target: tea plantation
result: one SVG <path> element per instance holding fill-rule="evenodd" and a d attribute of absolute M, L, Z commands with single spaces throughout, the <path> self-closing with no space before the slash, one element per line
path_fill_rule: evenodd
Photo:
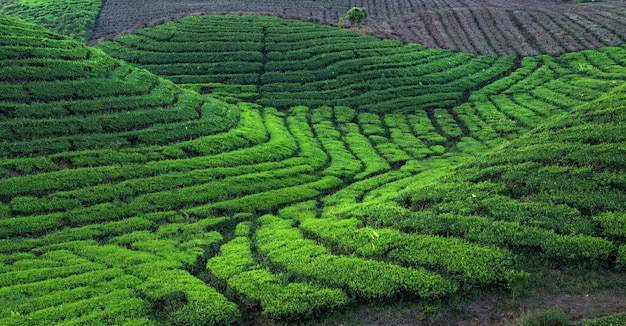
<path fill-rule="evenodd" d="M 83 42 L 90 40 L 96 24 L 96 19 L 99 14 L 104 1 L 100 0 L 74 0 L 70 1 L 62 0 L 0 0 L 0 14 L 14 15 L 26 21 L 31 22 L 46 27 L 53 31 L 66 35 Z"/>
<path fill-rule="evenodd" d="M 88 47 L 72 39 L 16 19 L 0 15 L 0 313 L 0 325 L 206 325 L 320 321 L 333 312 L 350 310 L 363 303 L 424 302 L 434 304 L 462 300 L 484 291 L 506 291 L 528 285 L 535 265 L 624 274 L 626 263 L 626 47 L 610 47 L 551 57 L 480 56 L 402 44 L 308 23 L 256 16 L 204 16 L 181 19 Z M 619 313 L 604 320 L 624 320 Z"/>

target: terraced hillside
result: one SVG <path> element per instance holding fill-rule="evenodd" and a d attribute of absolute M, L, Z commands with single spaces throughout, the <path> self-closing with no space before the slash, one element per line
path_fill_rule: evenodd
<path fill-rule="evenodd" d="M 203 232 L 202 228 L 219 221 L 210 219 L 190 226 L 196 236 L 176 244 L 166 235 L 158 242 L 146 242 L 143 252 L 121 245 L 110 239 L 136 231 L 156 230 L 167 218 L 147 219 L 130 210 L 122 196 L 134 197 L 172 186 L 157 182 L 151 191 L 147 179 L 189 170 L 181 166 L 176 167 L 167 162 L 183 154 L 181 149 L 168 146 L 186 140 L 226 132 L 237 123 L 237 111 L 193 92 L 184 90 L 143 70 L 138 70 L 108 56 L 99 50 L 88 48 L 74 41 L 26 23 L 1 17 L 0 55 L 3 64 L 0 70 L 0 137 L 2 141 L 0 171 L 2 187 L 0 210 L 1 261 L 0 266 L 1 325 L 66 323 L 93 324 L 147 323 L 155 298 L 151 303 L 144 295 L 160 296 L 167 286 L 187 287 L 190 305 L 204 305 L 208 303 L 223 316 L 212 321 L 223 321 L 239 315 L 235 305 L 186 271 L 183 261 L 193 264 L 202 247 L 222 240 L 218 232 Z M 165 243 L 180 254 L 179 258 L 163 257 Z M 154 206 L 148 212 L 165 217 Z M 150 281 L 157 284 L 141 291 L 139 285 L 148 286 Z M 140 182 L 131 187 L 132 179 Z M 171 237 L 180 238 L 176 231 Z M 167 283 L 157 280 L 167 278 Z"/>
<path fill-rule="evenodd" d="M 267 48 L 271 28 L 299 26 L 312 36 L 311 25 L 260 18 L 202 18 L 182 20 L 185 30 L 173 24 L 122 38 L 155 47 L 150 51 L 134 49 L 121 41 L 102 45 L 103 49 L 151 69 L 168 69 L 162 62 L 138 62 L 143 59 L 171 61 L 171 70 L 198 68 L 197 80 L 182 87 L 70 39 L 4 16 L 0 20 L 0 140 L 0 325 L 65 324 L 192 325 L 310 320 L 363 303 L 384 303 L 398 300 L 448 303 L 484 290 L 514 288 L 528 281 L 527 258 L 557 269 L 569 264 L 604 271 L 624 270 L 623 150 L 625 66 L 622 47 L 572 53 L 557 60 L 544 56 L 523 58 L 513 71 L 467 95 L 458 106 L 389 108 L 349 107 L 328 101 L 326 105 L 263 105 L 262 72 L 249 84 L 210 79 L 241 65 L 229 62 L 238 52 L 220 50 L 219 35 L 238 40 L 259 35 Z M 399 71 L 423 61 L 404 59 L 413 53 L 479 60 L 471 56 L 364 38 L 363 43 L 398 61 Z M 190 29 L 204 30 L 225 19 L 248 22 L 249 32 L 212 33 L 214 38 L 202 44 Z M 163 54 L 164 40 L 153 37 L 170 30 L 172 49 L 179 49 L 178 38 L 190 38 L 202 49 Z M 220 90 L 222 98 L 255 100 L 259 102 L 230 104 L 188 89 Z M 305 77 L 320 72 L 313 63 L 324 55 L 320 51 L 307 61 Z M 510 58 L 492 58 L 487 70 Z M 253 57 L 254 50 L 240 50 L 240 58 Z M 345 31 L 328 37 L 338 43 Z M 202 62 L 227 57 L 214 66 Z M 515 140 L 537 125 L 532 135 Z M 482 71 L 467 66 L 468 75 Z M 532 178 L 521 178 L 527 167 Z M 260 59 L 265 72 L 270 62 Z"/>
<path fill-rule="evenodd" d="M 480 56 L 429 49 L 416 45 L 401 46 L 398 42 L 381 40 L 315 24 L 257 16 L 206 16 L 193 17 L 147 29 L 117 38 L 114 43 L 102 42 L 98 46 L 112 55 L 140 66 L 180 84 L 198 84 L 199 91 L 209 91 L 235 93 L 236 97 L 280 109 L 301 105 L 312 107 L 341 105 L 372 112 L 404 112 L 427 108 L 450 108 L 462 101 L 470 90 L 506 74 L 514 67 L 515 59 L 511 57 Z"/>
<path fill-rule="evenodd" d="M 182 85 L 229 100 L 247 100 L 285 110 L 296 105 L 306 105 L 313 108 L 324 105 L 352 107 L 360 112 L 381 113 L 405 113 L 421 116 L 407 123 L 412 124 L 427 117 L 427 123 L 450 143 L 469 136 L 484 142 L 500 138 L 514 138 L 543 119 L 595 98 L 620 83 L 626 76 L 624 47 L 613 47 L 570 53 L 557 59 L 546 56 L 525 57 L 519 61 L 512 57 L 479 56 L 424 48 L 417 45 L 404 45 L 303 22 L 251 16 L 205 16 L 186 18 L 117 38 L 112 42 L 102 42 L 97 46 L 111 55 L 135 64 Z M 385 120 L 382 130 L 393 128 L 395 123 Z"/>
<path fill-rule="evenodd" d="M 193 14 L 261 14 L 319 22 L 328 25 L 337 26 L 339 20 L 352 5 L 365 8 L 370 12 L 364 27 L 376 36 L 421 44 L 428 47 L 448 49 L 479 54 L 515 54 L 520 55 L 557 54 L 626 43 L 626 7 L 622 1 L 612 0 L 589 3 L 577 3 L 554 0 L 514 1 L 487 0 L 439 1 L 410 0 L 324 1 L 285 1 L 281 0 L 215 1 L 138 1 L 108 0 L 104 5 L 94 33 L 94 39 L 111 38 L 120 34 L 167 20 Z"/>
<path fill-rule="evenodd" d="M 75 0 L 71 1 L 61 0 L 0 0 L 0 14 L 12 15 L 29 22 L 35 23 L 54 31 L 71 37 L 82 42 L 90 40 L 95 29 L 95 25 L 96 19 L 100 12 L 103 0 Z"/>

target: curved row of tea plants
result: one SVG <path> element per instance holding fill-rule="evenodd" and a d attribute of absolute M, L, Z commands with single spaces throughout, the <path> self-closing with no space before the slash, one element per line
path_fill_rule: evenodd
<path fill-rule="evenodd" d="M 91 39 L 95 28 L 96 20 L 99 14 L 104 1 L 102 0 L 74 0 L 70 2 L 63 0 L 4 0 L 0 2 L 0 14 L 12 15 L 29 22 L 34 23 L 51 30 L 71 37 L 79 41 L 85 42 Z"/>
<path fill-rule="evenodd" d="M 236 123 L 236 119 L 224 104 L 204 98 L 196 93 L 183 90 L 143 70 L 135 69 L 106 55 L 100 50 L 79 46 L 70 40 L 29 25 L 21 24 L 11 24 L 3 21 L 3 36 L 0 40 L 0 54 L 3 64 L 0 70 L 0 99 L 3 109 L 0 115 L 0 137 L 4 140 L 0 146 L 3 156 L 15 157 L 110 148 L 120 148 L 165 144 L 226 130 Z"/>
<path fill-rule="evenodd" d="M 513 57 L 478 56 L 424 48 L 413 44 L 402 46 L 399 42 L 382 40 L 345 31 L 302 22 L 255 16 L 205 16 L 186 18 L 118 37 L 114 42 L 102 42 L 98 46 L 109 54 L 137 65 L 180 84 L 187 84 L 195 89 L 221 95 L 225 92 L 233 92 L 231 97 L 250 100 L 262 105 L 285 109 L 299 105 L 314 107 L 325 105 L 341 105 L 379 113 L 392 111 L 407 112 L 427 108 L 449 108 L 461 101 L 468 91 L 511 71 L 515 63 Z"/>
<path fill-rule="evenodd" d="M 623 47 L 609 47 L 598 50 L 572 53 L 556 59 L 545 56 L 525 57 L 511 73 L 496 81 L 494 73 L 510 66 L 512 58 L 477 57 L 409 45 L 405 46 L 306 23 L 251 16 L 192 17 L 125 35 L 112 42 L 100 43 L 102 48 L 113 55 L 136 63 L 180 83 L 181 73 L 203 83 L 192 87 L 225 98 L 246 98 L 265 105 L 282 108 L 305 104 L 311 107 L 336 104 L 374 112 L 403 112 L 421 115 L 424 109 L 439 135 L 459 144 L 459 150 L 476 152 L 493 146 L 498 138 L 513 139 L 547 117 L 597 97 L 623 79 Z M 397 144 L 407 144 L 413 153 L 421 151 L 415 140 L 392 130 Z M 491 60 L 490 68 L 474 76 L 471 62 Z M 225 69 L 229 78 L 238 71 L 237 79 L 217 78 Z M 484 89 L 469 91 L 477 85 L 491 81 Z M 215 67 L 196 62 L 208 57 Z M 438 72 L 446 79 L 430 79 L 434 72 Z M 466 77 L 454 80 L 456 70 Z M 173 66 L 165 64 L 163 58 L 177 63 Z M 224 41 L 232 38 L 243 41 L 230 43 Z M 261 64 L 248 69 L 247 64 Z M 233 64 L 237 69 L 226 69 Z M 243 26 L 233 30 L 232 25 Z"/>
<path fill-rule="evenodd" d="M 423 234 L 457 236 L 476 243 L 493 244 L 524 254 L 535 255 L 539 253 L 553 264 L 581 263 L 588 266 L 624 269 L 624 215 L 626 194 L 623 189 L 624 141 L 623 125 L 625 113 L 621 106 L 626 100 L 624 84 L 599 100 L 581 106 L 567 115 L 554 119 L 499 150 L 493 151 L 433 183 L 416 184 L 405 189 L 398 197 L 398 206 L 387 204 L 364 206 L 357 213 L 344 212 L 344 216 L 353 216 L 366 222 Z"/>
<path fill-rule="evenodd" d="M 451 169 L 478 154 L 504 144 L 575 105 L 597 98 L 623 81 L 619 47 L 573 54 L 557 60 L 546 57 L 525 58 L 515 72 L 471 94 L 466 104 L 450 109 L 414 110 L 408 114 L 368 112 L 344 106 L 294 106 L 279 110 L 250 103 L 228 104 L 180 87 L 70 40 L 13 19 L 0 18 L 0 51 L 8 63 L 2 82 L 2 149 L 0 153 L 0 296 L 6 304 L 0 310 L 1 324 L 53 323 L 150 325 L 155 323 L 200 325 L 247 321 L 248 312 L 262 311 L 265 318 L 301 321 L 360 302 L 447 298 L 486 288 L 513 286 L 528 277 L 517 255 L 540 253 L 536 259 L 562 264 L 615 268 L 626 266 L 620 165 L 623 113 L 618 109 L 624 98 L 616 91 L 603 101 L 579 109 L 577 114 L 541 127 L 554 133 L 538 132 L 512 144 L 513 156 L 501 149 L 455 171 Z M 127 140 L 113 148 L 109 143 L 79 147 L 79 140 L 105 139 L 109 136 Z M 168 121 L 167 109 L 181 107 L 174 117 L 195 111 L 189 119 Z M 559 173 L 571 165 L 570 175 L 580 179 L 575 190 Z M 202 30 L 207 18 L 186 20 L 189 29 Z M 586 109 L 600 128 L 584 127 Z M 521 185 L 526 168 L 538 184 Z M 102 129 L 85 129 L 81 122 L 95 121 Z M 506 108 L 506 99 L 528 110 Z M 169 101 L 154 102 L 158 94 L 168 94 Z M 170 29 L 171 39 L 189 36 Z M 592 197 L 587 200 L 577 192 L 582 189 Z M 144 132 L 150 132 L 154 141 L 145 141 Z M 538 144 L 523 145 L 535 136 Z M 67 142 L 71 146 L 47 146 Z"/>

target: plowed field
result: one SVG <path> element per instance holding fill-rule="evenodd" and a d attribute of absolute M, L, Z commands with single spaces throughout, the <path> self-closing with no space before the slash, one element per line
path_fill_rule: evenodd
<path fill-rule="evenodd" d="M 622 1 L 606 1 L 580 4 L 560 1 L 440 0 L 433 1 L 415 0 L 314 1 L 256 0 L 243 1 L 237 0 L 225 0 L 207 1 L 189 0 L 169 1 L 165 0 L 139 1 L 107 0 L 104 5 L 96 25 L 94 40 L 113 37 L 122 33 L 188 15 L 205 13 L 210 14 L 237 13 L 269 15 L 313 21 L 334 26 L 352 5 L 367 8 L 369 15 L 364 26 L 364 31 L 380 37 L 396 39 L 405 42 L 419 43 L 429 47 L 449 49 L 480 54 L 502 54 L 535 55 L 540 53 L 557 54 L 610 45 L 618 45 L 626 42 L 626 4 Z"/>

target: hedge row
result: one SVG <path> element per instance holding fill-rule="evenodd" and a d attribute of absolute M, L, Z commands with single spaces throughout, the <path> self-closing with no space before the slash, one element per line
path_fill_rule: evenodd
<path fill-rule="evenodd" d="M 553 63 L 552 58 L 547 58 L 537 57 L 537 64 L 540 65 L 526 76 L 518 81 L 514 82 L 510 87 L 501 93 L 507 94 L 529 92 L 537 87 L 542 85 L 548 81 L 553 79 L 557 77 L 555 71 L 550 68 L 546 61 Z M 527 70 L 523 66 L 522 71 L 526 72 Z"/>
<path fill-rule="evenodd" d="M 342 138 L 350 150 L 364 165 L 364 170 L 358 174 L 354 175 L 354 179 L 357 180 L 363 179 L 376 174 L 382 173 L 391 169 L 390 165 L 379 155 L 367 137 L 360 133 L 358 125 L 351 123 L 347 123 L 339 129 L 346 133 Z"/>
<path fill-rule="evenodd" d="M 241 314 L 235 303 L 229 301 L 220 293 L 186 271 L 180 270 L 171 270 L 155 273 L 137 288 L 153 306 L 153 310 L 162 311 L 166 323 L 188 325 L 212 325 L 233 323 L 240 318 Z"/>
<path fill-rule="evenodd" d="M 361 180 L 353 182 L 339 190 L 323 198 L 322 201 L 324 205 L 324 216 L 332 216 L 332 212 L 345 209 L 347 207 L 361 203 L 364 197 L 368 192 L 388 183 L 401 179 L 410 175 L 410 173 L 402 170 L 403 171 L 392 171 L 384 173 Z"/>
<path fill-rule="evenodd" d="M 408 123 L 406 116 L 397 114 L 388 114 L 384 116 L 385 125 L 389 128 L 389 133 L 391 140 L 414 159 L 422 159 L 432 154 L 434 152 L 425 145 L 421 140 L 414 135 L 412 130 Z"/>
<path fill-rule="evenodd" d="M 18 87 L 4 82 L 0 88 L 4 88 L 10 102 L 3 116 L 10 120 L 2 121 L 6 135 L 1 138 L 15 140 L 2 145 L 2 151 L 8 155 L 21 156 L 108 147 L 118 148 L 141 144 L 149 145 L 186 139 L 229 127 L 224 115 L 213 114 L 216 105 L 188 92 L 182 92 L 170 83 L 165 83 L 143 70 L 133 69 L 116 61 L 99 50 L 86 48 L 75 41 L 69 50 L 85 53 L 86 60 L 76 60 L 60 54 L 59 59 L 31 59 L 7 60 L 6 69 L 60 69 L 58 74 L 67 74 L 68 80 L 61 80 L 63 76 L 48 72 L 42 77 L 33 71 L 23 76 L 31 81 Z M 79 121 L 72 114 L 84 116 Z M 152 97 L 143 97 L 148 92 Z M 7 79 L 11 74 L 4 74 Z"/>
<path fill-rule="evenodd" d="M 42 196 L 55 191 L 68 191 L 55 196 L 70 199 L 74 197 L 88 203 L 92 203 L 120 198 L 137 193 L 143 193 L 214 180 L 219 175 L 231 176 L 252 173 L 259 171 L 303 165 L 307 163 L 305 158 L 287 158 L 291 152 L 287 146 L 282 154 L 276 149 L 285 142 L 271 141 L 267 143 L 247 149 L 241 149 L 213 156 L 201 157 L 187 159 L 154 161 L 143 164 L 135 164 L 124 166 L 108 166 L 57 171 L 14 178 L 0 179 L 0 185 L 6 187 L 0 189 L 0 197 L 5 198 L 27 194 Z M 272 154 L 272 150 L 277 157 L 276 161 L 255 163 L 256 160 L 262 161 L 262 157 L 254 156 L 258 153 Z M 204 172 L 188 170 L 193 166 L 199 169 L 210 169 Z M 239 157 L 237 156 L 248 152 L 254 152 L 248 156 Z M 104 184 L 101 186 L 89 186 L 94 184 Z M 284 155 L 287 159 L 282 160 L 280 156 Z M 123 181 L 114 185 L 106 183 L 113 183 Z M 219 167 L 232 165 L 236 167 Z M 247 158 L 251 161 L 241 161 Z"/>
<path fill-rule="evenodd" d="M 10 16 L 3 15 L 2 19 L 11 19 L 10 25 L 3 25 L 2 27 L 6 34 L 0 41 L 0 45 L 4 47 L 24 47 L 28 49 L 35 49 L 39 48 L 43 51 L 47 51 L 49 49 L 71 49 L 76 47 L 76 42 L 38 27 L 33 28 L 34 24 L 25 28 L 11 26 L 19 21 L 9 17 Z"/>
<path fill-rule="evenodd" d="M 302 221 L 299 227 L 321 240 L 331 248 L 348 255 L 353 254 L 381 259 L 385 258 L 405 265 L 426 267 L 445 273 L 449 273 L 453 279 L 457 279 L 465 284 L 491 285 L 499 283 L 503 284 L 515 273 L 512 268 L 514 256 L 506 250 L 493 246 L 483 246 L 465 242 L 460 239 L 402 233 L 393 229 L 377 229 L 366 227 L 362 227 L 361 222 L 356 219 L 339 220 L 340 219 L 309 219 Z"/>
<path fill-rule="evenodd" d="M 372 135 L 368 137 L 378 152 L 385 160 L 391 164 L 397 164 L 401 165 L 412 158 L 396 144 L 388 139 L 388 138 L 376 135 Z"/>
<path fill-rule="evenodd" d="M 67 35 L 81 42 L 85 42 L 89 40 L 95 27 L 95 22 L 102 5 L 101 1 L 97 0 L 78 0 L 73 2 L 70 8 L 65 1 L 59 0 L 52 1 L 13 1 L 3 3 L 0 7 L 0 11 L 7 14 L 11 14 L 31 23 L 39 24 L 56 32 Z"/>
<path fill-rule="evenodd" d="M 484 101 L 475 104 L 475 114 L 487 125 L 494 129 L 498 134 L 510 139 L 516 137 L 523 129 L 513 120 L 508 117 L 497 108 L 494 104 L 489 101 Z"/>
<path fill-rule="evenodd" d="M 517 65 L 517 68 L 508 75 L 492 82 L 479 90 L 482 94 L 493 95 L 506 93 L 510 87 L 517 85 L 519 83 L 524 83 L 528 76 L 536 70 L 540 65 L 540 60 L 536 57 L 523 57 Z"/>
<path fill-rule="evenodd" d="M 3 316 L 10 315 L 11 311 L 18 312 L 23 315 L 37 314 L 37 311 L 62 305 L 69 302 L 75 302 L 102 295 L 110 292 L 127 288 L 133 288 L 140 284 L 141 280 L 130 275 L 125 275 L 113 278 L 109 281 L 100 282 L 88 284 L 83 284 L 69 289 L 65 289 L 61 286 L 56 287 L 54 291 L 49 293 L 43 293 L 33 296 L 29 296 L 23 293 L 17 294 L 11 297 L 4 297 L 8 299 L 0 312 Z M 63 278 L 56 278 L 50 280 L 57 281 L 61 285 Z M 85 271 L 85 273 L 94 273 Z M 17 287 L 12 288 L 17 290 Z"/>
<path fill-rule="evenodd" d="M 245 165 L 229 168 L 218 168 L 201 171 L 175 172 L 166 173 L 152 177 L 142 177 L 128 180 L 113 184 L 105 184 L 51 194 L 48 198 L 49 203 L 59 206 L 59 203 L 72 203 L 78 200 L 84 205 L 91 205 L 104 202 L 115 201 L 123 201 L 140 195 L 161 192 L 181 187 L 189 187 L 215 181 L 221 178 L 228 178 L 242 176 L 241 181 L 245 178 L 252 180 L 256 173 L 272 173 L 272 171 L 298 171 L 308 171 L 306 159 L 300 158 L 296 158 L 277 162 L 272 162 L 253 165 Z"/>
<path fill-rule="evenodd" d="M 150 311 L 150 305 L 145 301 L 137 297 L 137 293 L 131 289 L 120 289 L 93 297 L 48 307 L 28 314 L 12 316 L 7 318 L 0 319 L 3 325 L 21 325 L 28 324 L 35 320 L 39 323 L 52 324 L 66 321 L 70 324 L 92 319 L 93 316 L 87 317 L 95 311 L 102 310 L 99 322 L 104 322 L 119 323 L 123 322 L 128 318 L 136 318 L 144 316 Z"/>
<path fill-rule="evenodd" d="M 340 105 L 378 112 L 388 112 L 390 107 L 397 112 L 411 111 L 431 107 L 448 108 L 457 103 L 465 92 L 477 86 L 491 81 L 512 69 L 515 63 L 515 57 L 477 56 L 440 50 L 427 49 L 417 45 L 402 45 L 398 42 L 353 34 L 338 30 L 295 21 L 284 22 L 275 18 L 260 19 L 254 16 L 241 27 L 232 27 L 224 17 L 196 17 L 139 31 L 134 34 L 121 36 L 110 43 L 105 43 L 101 46 L 112 55 L 141 64 L 145 68 L 179 83 L 203 83 L 256 84 L 260 81 L 260 96 L 254 100 L 258 104 L 285 109 L 298 105 L 317 107 L 324 105 Z M 189 53 L 206 53 L 196 57 L 219 55 L 212 63 L 202 64 Z M 155 53 L 165 53 L 166 57 L 154 59 Z M 212 28 L 210 33 L 202 29 L 202 25 Z M 163 65 L 163 59 L 172 64 Z M 237 22 L 239 17 L 229 16 Z"/>
<path fill-rule="evenodd" d="M 414 135 L 415 135 L 429 146 L 440 145 L 444 145 L 447 143 L 447 139 L 438 133 L 435 128 L 431 120 L 425 111 L 415 111 L 408 115 L 408 122 L 412 129 Z"/>
<path fill-rule="evenodd" d="M 306 158 L 309 165 L 316 170 L 321 168 L 328 162 L 328 155 L 322 148 L 322 146 L 316 138 L 314 134 L 311 126 L 308 122 L 309 109 L 305 107 L 301 106 L 290 109 L 290 114 L 286 119 L 290 132 L 298 143 L 299 149 L 298 157 Z"/>
<path fill-rule="evenodd" d="M 323 288 L 305 283 L 291 282 L 285 285 L 283 280 L 285 276 L 281 274 L 275 274 L 264 268 L 255 267 L 251 249 L 252 242 L 247 237 L 237 237 L 220 247 L 220 255 L 211 258 L 207 263 L 207 267 L 213 275 L 226 281 L 229 287 L 233 288 L 247 299 L 259 302 L 263 310 L 263 314 L 273 319 L 298 319 L 303 318 L 307 319 L 318 316 L 321 311 L 326 312 L 332 311 L 345 306 L 349 301 L 346 295 L 341 290 Z"/>
<path fill-rule="evenodd" d="M 60 118 L 74 115 L 85 116 L 102 113 L 111 113 L 112 111 L 154 108 L 172 106 L 176 98 L 175 94 L 177 90 L 172 83 L 160 83 L 150 90 L 149 94 L 142 93 L 139 95 L 123 95 L 118 93 L 115 97 L 107 97 L 82 100 L 63 100 L 56 102 L 34 102 L 26 104 L 13 102 L 6 104 L 6 110 L 2 114 L 6 119 L 25 118 L 37 119 L 46 118 Z M 25 95 L 29 98 L 33 97 Z"/>
<path fill-rule="evenodd" d="M 558 203 L 526 201 L 508 197 L 506 187 L 500 184 L 486 181 L 476 184 L 472 184 L 463 182 L 449 183 L 426 192 L 422 187 L 412 196 L 411 201 L 414 207 L 433 209 L 436 213 L 446 213 L 468 215 L 475 214 L 499 220 L 514 221 L 527 225 L 550 229 L 562 234 L 573 234 L 580 233 L 594 235 L 595 229 L 592 222 L 583 218 L 579 210 L 565 205 L 558 205 Z"/>
<path fill-rule="evenodd" d="M 626 313 L 619 313 L 617 314 L 611 315 L 599 318 L 589 321 L 583 323 L 582 325 L 585 326 L 616 326 L 623 325 L 626 321 Z"/>
<path fill-rule="evenodd" d="M 311 110 L 311 124 L 318 124 L 324 122 L 332 122 L 334 116 L 332 107 L 325 105 L 324 105 Z"/>
<path fill-rule="evenodd" d="M 600 223 L 603 229 L 603 233 L 607 238 L 622 242 L 626 242 L 626 214 L 622 213 L 608 212 L 595 217 L 594 216 L 593 220 Z"/>
<path fill-rule="evenodd" d="M 512 101 L 510 97 L 501 95 L 491 96 L 490 99 L 496 107 L 498 107 L 501 112 L 517 121 L 523 126 L 528 129 L 534 128 L 542 121 L 541 117 L 537 115 L 531 110 L 519 104 Z"/>
<path fill-rule="evenodd" d="M 3 65 L 0 69 L 0 82 L 9 82 L 13 83 L 68 80 L 74 80 L 78 76 L 86 78 L 91 78 L 104 75 L 115 69 L 119 65 L 118 61 L 105 54 L 101 50 L 90 49 L 91 56 L 88 60 L 76 61 L 71 61 L 54 59 L 28 60 L 4 60 Z"/>
<path fill-rule="evenodd" d="M 596 78 L 603 79 L 623 79 L 626 75 L 626 71 L 623 67 L 601 52 L 584 50 L 586 51 L 569 53 L 562 56 L 561 61 L 570 69 L 581 72 Z"/>
<path fill-rule="evenodd" d="M 313 127 L 318 139 L 330 158 L 330 162 L 328 166 L 323 172 L 324 174 L 341 178 L 349 178 L 362 170 L 363 166 L 361 162 L 346 148 L 346 144 L 341 139 L 340 132 L 336 130 L 331 121 L 324 121 L 313 125 Z"/>
<path fill-rule="evenodd" d="M 39 234 L 64 225 L 79 226 L 93 223 L 118 220 L 136 215 L 153 211 L 168 211 L 215 202 L 225 201 L 240 196 L 258 193 L 258 196 L 271 196 L 264 194 L 270 193 L 274 190 L 289 187 L 302 190 L 301 194 L 292 193 L 289 197 L 311 196 L 310 193 L 317 193 L 314 187 L 306 184 L 319 179 L 309 174 L 313 171 L 307 166 L 296 166 L 280 170 L 275 170 L 234 177 L 202 184 L 176 189 L 172 191 L 158 191 L 126 199 L 126 203 L 113 204 L 108 202 L 97 204 L 84 208 L 80 204 L 78 208 L 70 209 L 62 213 L 56 213 L 28 218 L 19 218 L 1 219 L 0 223 L 7 226 L 4 232 L 0 232 L 0 237 L 15 236 L 22 234 Z M 23 198 L 20 203 L 14 200 L 14 204 L 23 211 L 39 213 L 44 210 L 54 210 L 54 206 L 44 206 L 35 199 Z M 263 206 L 271 207 L 271 203 L 264 203 Z M 332 182 L 331 188 L 337 182 Z"/>
<path fill-rule="evenodd" d="M 239 105 L 239 120 L 237 126 L 230 128 L 226 131 L 213 135 L 197 137 L 197 139 L 179 143 L 171 146 L 182 149 L 187 155 L 212 155 L 225 152 L 236 149 L 257 145 L 267 140 L 268 135 L 260 113 L 256 110 L 247 108 L 243 105 Z"/>
<path fill-rule="evenodd" d="M 540 56 L 524 58 L 521 62 L 521 67 L 508 76 L 472 93 L 469 99 L 469 105 L 465 104 L 455 109 L 461 118 L 471 131 L 471 135 L 484 141 L 488 141 L 488 145 L 492 147 L 496 138 L 494 134 L 485 132 L 485 128 L 492 129 L 505 138 L 512 139 L 529 128 L 535 127 L 544 117 L 551 116 L 569 110 L 585 101 L 590 101 L 596 98 L 616 85 L 605 75 L 589 73 L 597 68 L 586 61 L 586 55 L 590 54 L 596 66 L 604 66 L 607 70 L 616 71 L 611 68 L 615 61 L 602 54 L 595 56 L 590 51 L 565 54 L 558 62 L 547 56 Z M 479 121 L 475 116 L 479 117 L 483 122 Z"/>
<path fill-rule="evenodd" d="M 583 102 L 574 98 L 551 89 L 547 88 L 545 84 L 534 89 L 531 93 L 534 96 L 544 101 L 565 109 L 575 107 L 581 105 Z"/>
<path fill-rule="evenodd" d="M 598 98 L 609 90 L 598 91 L 587 87 L 574 85 L 570 84 L 568 81 L 561 79 L 556 80 L 552 80 L 545 84 L 545 88 L 546 87 L 561 94 L 563 94 L 574 99 L 582 102 L 586 102 L 591 101 Z M 596 87 L 600 87 L 597 84 Z"/>
<path fill-rule="evenodd" d="M 616 248 L 613 243 L 602 238 L 583 235 L 559 235 L 550 230 L 541 228 L 521 225 L 517 222 L 495 221 L 488 218 L 476 216 L 461 216 L 449 214 L 433 216 L 426 213 L 422 215 L 417 215 L 400 223 L 402 228 L 428 234 L 448 235 L 463 238 L 477 243 L 492 244 L 508 248 L 512 251 L 534 253 L 539 252 L 542 258 L 557 264 L 565 264 L 575 262 L 586 264 L 605 264 L 614 257 Z"/>
<path fill-rule="evenodd" d="M 144 65 L 168 64 L 175 63 L 195 63 L 218 62 L 229 63 L 222 61 L 226 58 L 232 59 L 232 61 L 245 62 L 261 62 L 263 58 L 261 51 L 241 50 L 236 50 L 225 52 L 186 51 L 186 49 L 181 49 L 177 52 L 161 52 L 138 49 L 133 49 L 129 51 L 129 48 L 125 47 L 118 43 L 114 42 L 100 42 L 98 46 L 114 57 L 118 58 L 130 63 L 134 63 Z"/>
<path fill-rule="evenodd" d="M 444 137 L 446 137 L 450 140 L 454 140 L 459 138 L 463 135 L 463 131 L 456 120 L 454 118 L 447 110 L 441 109 L 433 109 L 433 115 L 437 124 L 441 129 L 443 133 Z"/>
<path fill-rule="evenodd" d="M 71 228 L 67 228 L 52 232 L 38 238 L 21 239 L 19 242 L 14 239 L 4 240 L 0 240 L 0 252 L 4 253 L 31 250 L 38 247 L 49 245 L 81 240 L 100 239 L 105 239 L 121 235 L 126 233 L 143 230 L 151 230 L 155 228 L 155 221 L 151 221 L 146 216 L 141 217 L 133 217 L 116 221 Z M 49 231 L 53 230 L 50 227 Z"/>
<path fill-rule="evenodd" d="M 89 48 L 72 48 L 46 47 L 39 47 L 43 44 L 33 42 L 31 46 L 19 45 L 15 45 L 7 46 L 7 44 L 2 44 L 0 47 L 0 59 L 5 60 L 16 60 L 23 59 L 42 58 L 68 60 L 87 60 L 89 53 Z M 13 36 L 7 35 L 9 38 Z M 36 47 L 33 45 L 38 44 Z"/>
<path fill-rule="evenodd" d="M 315 198 L 344 184 L 340 179 L 332 176 L 326 176 L 320 180 L 289 187 L 264 192 L 240 197 L 211 204 L 191 208 L 183 211 L 191 216 L 201 218 L 214 215 L 231 214 L 241 212 L 264 213 L 272 211 L 279 207 L 289 204 Z"/>
<path fill-rule="evenodd" d="M 134 110 L 120 113 L 102 114 L 96 116 L 54 119 L 14 119 L 0 124 L 0 137 L 7 140 L 19 141 L 49 137 L 56 137 L 68 135 L 99 133 L 114 133 L 142 129 L 155 124 L 167 124 L 199 119 L 199 106 L 203 103 L 197 98 L 189 96 L 181 96 L 176 104 L 168 108 L 141 110 Z"/>
<path fill-rule="evenodd" d="M 187 52 L 205 52 L 209 47 L 200 40 L 189 42 L 156 41 L 136 34 L 126 34 L 114 39 L 115 42 L 126 48 L 142 50 L 144 51 L 180 53 Z M 242 51 L 261 51 L 263 45 L 259 42 L 238 42 L 236 43 L 224 42 L 211 43 L 210 50 L 224 53 Z M 103 50 L 108 51 L 105 42 Z"/>
<path fill-rule="evenodd" d="M 268 171 L 233 177 L 188 187 L 180 188 L 170 191 L 148 193 L 129 200 L 129 205 L 126 209 L 134 214 L 143 212 L 131 208 L 133 207 L 143 207 L 147 210 L 172 210 L 235 198 L 246 195 L 265 192 L 286 187 L 296 186 L 319 179 L 312 175 L 313 170 L 308 166 L 295 166 L 288 168 Z"/>
<path fill-rule="evenodd" d="M 316 280 L 326 286 L 337 287 L 343 289 L 351 295 L 364 300 L 381 300 L 390 299 L 404 293 L 417 295 L 424 298 L 439 297 L 456 291 L 456 287 L 448 281 L 437 275 L 421 269 L 404 268 L 393 264 L 352 257 L 337 256 L 329 254 L 326 248 L 310 240 L 305 240 L 297 229 L 292 226 L 293 220 L 281 220 L 275 217 L 267 215 L 260 218 L 261 227 L 256 231 L 256 237 L 258 248 L 272 263 L 280 266 L 299 277 Z"/>
<path fill-rule="evenodd" d="M 192 42 L 199 39 L 214 42 L 224 41 L 237 42 L 247 42 L 260 41 L 262 37 L 262 33 L 261 28 L 250 29 L 243 31 L 238 27 L 236 31 L 218 30 L 221 33 L 216 33 L 216 30 L 207 28 L 204 31 L 196 29 L 191 31 L 185 28 L 184 20 L 176 23 L 170 22 L 148 29 L 137 30 L 137 34 L 148 37 L 155 40 L 167 40 L 177 42 Z M 178 28 L 179 25 L 183 28 Z"/>

